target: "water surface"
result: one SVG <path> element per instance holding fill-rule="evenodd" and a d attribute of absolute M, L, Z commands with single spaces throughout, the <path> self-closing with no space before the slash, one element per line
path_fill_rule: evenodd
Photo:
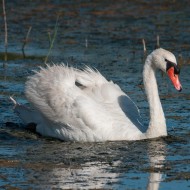
<path fill-rule="evenodd" d="M 4 44 L 3 27 L 1 27 L 0 44 L 1 57 L 0 64 L 0 142 L 0 188 L 5 189 L 95 189 L 101 188 L 108 189 L 169 189 L 173 190 L 181 189 L 185 190 L 190 188 L 190 148 L 189 144 L 190 130 L 189 125 L 190 121 L 189 112 L 190 108 L 189 77 L 190 72 L 189 65 L 190 56 L 189 49 L 190 14 L 189 9 L 189 1 L 141 1 L 137 0 L 133 1 L 109 1 L 105 0 L 101 1 L 49 1 L 22 1 L 6 2 L 9 44 L 8 51 L 11 55 L 6 63 L 3 60 Z M 157 75 L 161 99 L 167 121 L 168 131 L 169 136 L 165 138 L 133 142 L 75 143 L 63 142 L 49 138 L 45 138 L 24 129 L 20 119 L 13 113 L 9 95 L 13 96 L 21 103 L 29 105 L 24 96 L 24 84 L 28 76 L 32 74 L 32 70 L 44 65 L 44 58 L 48 53 L 49 46 L 48 33 L 52 36 L 58 15 L 59 15 L 58 30 L 53 47 L 48 61 L 56 63 L 63 62 L 80 68 L 85 64 L 97 68 L 104 76 L 120 85 L 123 90 L 129 94 L 139 107 L 145 123 L 149 120 L 148 107 L 143 88 L 141 84 L 143 63 L 142 38 L 146 40 L 148 53 L 154 49 L 156 42 L 156 35 L 159 34 L 161 46 L 172 51 L 178 57 L 181 64 L 181 82 L 184 90 L 180 93 L 175 91 L 166 76 Z M 23 41 L 30 26 L 33 26 L 25 50 L 26 57 L 24 60 L 21 49 Z M 3 25 L 3 18 L 1 13 L 0 21 Z"/>

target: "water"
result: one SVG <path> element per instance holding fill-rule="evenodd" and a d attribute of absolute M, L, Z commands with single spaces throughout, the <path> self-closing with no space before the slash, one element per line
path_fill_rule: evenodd
<path fill-rule="evenodd" d="M 181 189 L 185 190 L 190 188 L 190 148 L 189 143 L 190 131 L 189 104 L 190 100 L 189 85 L 189 76 L 190 72 L 189 65 L 190 56 L 189 49 L 190 14 L 189 9 L 189 1 L 142 1 L 106 1 L 53 1 L 23 1 L 6 2 L 9 43 L 8 50 L 11 54 L 5 68 L 3 58 L 4 44 L 3 27 L 1 27 L 0 44 L 1 57 L 0 66 L 0 113 L 0 185 L 1 189 L 94 189 L 98 188 L 111 189 L 169 189 L 173 190 Z M 141 39 L 145 38 L 147 45 L 148 53 L 154 49 L 156 41 L 156 35 L 159 34 L 161 46 L 172 51 L 177 56 L 183 57 L 179 61 L 182 65 L 180 78 L 184 90 L 180 93 L 175 91 L 167 77 L 158 73 L 158 80 L 161 99 L 167 121 L 169 137 L 135 142 L 74 143 L 62 142 L 49 138 L 45 138 L 24 129 L 19 119 L 13 112 L 9 96 L 12 95 L 21 103 L 29 105 L 24 96 L 24 84 L 28 75 L 32 75 L 32 70 L 44 65 L 44 58 L 47 54 L 49 46 L 48 31 L 52 37 L 57 17 L 59 14 L 58 31 L 54 45 L 49 58 L 49 62 L 63 62 L 78 67 L 87 64 L 98 69 L 104 76 L 120 85 L 123 90 L 127 92 L 140 108 L 144 121 L 148 124 L 148 107 L 142 86 L 140 84 L 142 78 L 143 56 Z M 27 58 L 23 59 L 21 48 L 29 26 L 33 26 L 25 50 Z M 3 25 L 2 15 L 0 19 Z"/>

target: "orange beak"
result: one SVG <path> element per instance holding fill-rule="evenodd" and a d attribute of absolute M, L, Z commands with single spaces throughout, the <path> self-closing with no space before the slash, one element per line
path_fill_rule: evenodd
<path fill-rule="evenodd" d="M 172 67 L 168 69 L 167 72 L 168 75 L 173 84 L 176 89 L 176 90 L 181 91 L 182 89 L 182 87 L 180 83 L 178 75 L 174 73 L 174 67 Z"/>

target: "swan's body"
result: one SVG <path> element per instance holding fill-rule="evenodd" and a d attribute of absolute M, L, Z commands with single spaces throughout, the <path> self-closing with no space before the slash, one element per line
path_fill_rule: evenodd
<path fill-rule="evenodd" d="M 62 65 L 49 66 L 45 69 L 42 69 L 33 76 L 29 77 L 29 79 L 26 83 L 26 88 L 25 93 L 28 100 L 34 106 L 34 110 L 31 110 L 15 102 L 15 110 L 26 123 L 36 123 L 36 131 L 45 136 L 49 136 L 68 141 L 101 141 L 132 140 L 137 140 L 162 136 L 166 136 L 167 134 L 165 119 L 162 107 L 160 102 L 155 75 L 155 72 L 157 68 L 167 72 L 167 61 L 173 65 L 168 70 L 172 67 L 177 67 L 175 56 L 171 53 L 161 48 L 154 51 L 147 57 L 144 68 L 143 74 L 144 84 L 150 107 L 150 122 L 148 127 L 144 127 L 142 124 L 138 109 L 131 99 L 120 89 L 120 87 L 112 82 L 108 82 L 100 73 L 89 68 L 83 70 L 79 70 Z M 174 83 L 175 87 L 179 90 L 182 88 L 178 80 L 178 84 Z"/>

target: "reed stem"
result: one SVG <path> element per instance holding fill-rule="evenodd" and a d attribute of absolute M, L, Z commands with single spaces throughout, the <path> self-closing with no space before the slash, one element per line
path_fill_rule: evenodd
<path fill-rule="evenodd" d="M 160 38 L 158 34 L 157 36 L 156 40 L 157 38 L 156 48 L 160 48 Z"/>
<path fill-rule="evenodd" d="M 27 33 L 26 38 L 24 40 L 22 48 L 23 57 L 25 58 L 26 57 L 25 52 L 25 47 L 29 40 L 28 41 L 30 33 L 32 28 L 32 26 L 30 26 Z"/>
<path fill-rule="evenodd" d="M 5 5 L 5 0 L 2 0 L 3 10 L 4 23 L 5 37 L 4 44 L 5 48 L 4 61 L 7 61 L 7 53 L 8 43 L 8 39 L 7 24 L 6 12 Z"/>
<path fill-rule="evenodd" d="M 54 43 L 55 40 L 57 35 L 58 25 L 59 16 L 58 14 L 56 21 L 55 27 L 54 30 L 53 36 L 52 38 L 50 34 L 48 31 L 48 35 L 50 43 L 49 49 L 46 57 L 45 58 L 45 63 L 47 63 L 49 56 L 53 47 Z"/>

